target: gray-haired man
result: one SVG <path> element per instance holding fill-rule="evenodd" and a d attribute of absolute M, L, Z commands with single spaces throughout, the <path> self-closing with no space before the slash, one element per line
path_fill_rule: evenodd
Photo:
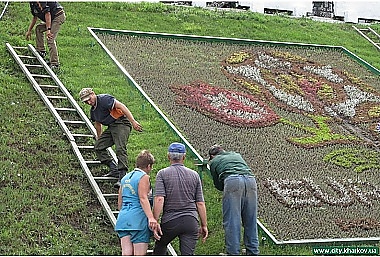
<path fill-rule="evenodd" d="M 166 255 L 167 246 L 174 238 L 179 237 L 181 255 L 194 255 L 195 248 L 199 234 L 201 234 L 204 243 L 208 235 L 206 208 L 204 200 L 201 181 L 198 173 L 184 166 L 184 162 L 186 154 L 186 150 L 184 145 L 180 143 L 173 143 L 169 146 L 168 153 L 168 158 L 170 162 L 170 166 L 159 171 L 156 177 L 154 205 L 153 212 L 154 217 L 157 221 L 162 211 L 161 223 L 157 230 L 153 232 L 156 239 L 153 255 Z M 200 221 L 200 229 L 198 223 L 198 214 Z"/>

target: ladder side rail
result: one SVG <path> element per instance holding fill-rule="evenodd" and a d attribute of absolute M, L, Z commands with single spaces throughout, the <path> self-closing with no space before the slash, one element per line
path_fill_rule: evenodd
<path fill-rule="evenodd" d="M 56 75 L 45 62 L 41 62 L 50 75 L 62 92 L 67 98 L 68 100 L 77 111 L 82 120 L 86 122 L 86 125 L 90 125 L 89 128 L 91 132 L 94 136 L 96 135 L 96 131 L 91 122 L 87 116 L 83 111 L 71 94 Z M 35 48 L 31 44 L 27 44 L 30 51 L 32 51 L 35 56 L 39 56 Z"/>
<path fill-rule="evenodd" d="M 113 226 L 114 227 L 116 223 L 116 218 L 111 209 L 108 203 L 93 176 L 84 159 L 77 145 L 74 141 L 70 141 L 72 147 L 82 167 L 82 168 L 85 172 L 89 182 L 95 193 L 104 210 L 105 210 L 107 215 L 111 222 Z"/>
<path fill-rule="evenodd" d="M 5 5 L 1 14 L 0 15 L 0 20 L 1 20 L 7 9 L 9 2 L 8 0 L 5 4 Z"/>
<path fill-rule="evenodd" d="M 176 252 L 175 251 L 175 250 L 171 244 L 169 243 L 167 246 L 167 248 L 173 257 L 174 256 L 178 256 Z"/>
<path fill-rule="evenodd" d="M 53 115 L 63 131 L 67 137 L 70 141 L 74 141 L 74 138 L 66 125 L 50 101 L 40 87 L 37 82 L 33 77 L 22 61 L 9 43 L 6 43 L 7 48 L 21 68 L 24 73 L 32 84 L 34 88 L 48 107 L 48 108 Z M 39 55 L 38 58 L 42 59 Z"/>
<path fill-rule="evenodd" d="M 380 35 L 374 30 L 370 27 L 368 27 L 368 30 L 372 32 L 376 37 L 380 39 Z"/>
<path fill-rule="evenodd" d="M 354 26 L 353 27 L 354 29 L 372 44 L 379 50 L 380 50 L 380 46 L 373 41 L 366 35 L 360 30 Z"/>
<path fill-rule="evenodd" d="M 86 125 L 90 131 L 90 132 L 95 138 L 96 134 L 96 130 L 92 123 L 79 105 L 73 97 L 53 71 L 50 68 L 46 63 L 39 55 L 33 45 L 29 44 L 28 45 L 29 50 L 33 52 L 33 54 L 39 58 L 40 62 L 48 72 L 56 84 L 67 98 L 67 99 L 76 110 L 78 114 L 81 118 L 86 124 Z M 116 162 L 117 162 L 117 157 L 112 148 L 108 148 L 107 150 Z"/>

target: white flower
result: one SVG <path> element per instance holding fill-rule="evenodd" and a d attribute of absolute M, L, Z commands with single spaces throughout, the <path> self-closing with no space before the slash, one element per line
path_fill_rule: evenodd
<path fill-rule="evenodd" d="M 330 66 L 315 67 L 313 66 L 306 66 L 302 68 L 306 71 L 308 71 L 321 76 L 332 82 L 337 83 L 342 83 L 343 81 L 342 77 L 341 79 L 337 74 L 334 74 Z"/>
<path fill-rule="evenodd" d="M 365 92 L 353 86 L 346 85 L 345 84 L 344 89 L 348 97 L 348 99 L 344 102 L 332 105 L 332 109 L 334 110 L 338 113 L 347 117 L 354 117 L 356 113 L 355 109 L 358 105 L 363 103 L 366 102 L 375 102 L 380 103 L 380 97 L 379 97 L 367 92 Z"/>

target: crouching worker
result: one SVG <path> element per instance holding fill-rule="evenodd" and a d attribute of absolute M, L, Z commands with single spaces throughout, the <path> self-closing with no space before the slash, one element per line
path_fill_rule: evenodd
<path fill-rule="evenodd" d="M 157 225 L 157 220 L 154 218 L 149 200 L 149 196 L 152 194 L 151 190 L 149 173 L 151 172 L 154 161 L 154 157 L 148 150 L 144 150 L 137 155 L 136 164 L 136 168 L 132 171 L 126 174 L 121 180 L 121 185 L 119 189 L 118 200 L 118 207 L 120 211 L 117 218 L 115 229 L 120 239 L 123 256 L 138 255 L 146 255 L 151 236 L 153 235 L 151 231 L 155 230 Z"/>
<path fill-rule="evenodd" d="M 244 228 L 244 242 L 246 249 L 246 255 L 259 255 L 259 248 L 257 224 L 257 186 L 255 177 L 245 161 L 239 153 L 224 150 L 222 146 L 218 145 L 214 145 L 209 150 L 209 162 L 210 170 L 213 180 L 215 186 L 218 190 L 223 191 L 222 207 L 223 215 L 223 225 L 225 233 L 225 240 L 226 250 L 228 255 L 240 255 L 241 223 Z"/>
<path fill-rule="evenodd" d="M 108 177 L 113 177 L 118 178 L 118 182 L 114 184 L 115 188 L 119 188 L 121 178 L 125 175 L 128 170 L 127 144 L 129 136 L 133 127 L 136 131 L 142 131 L 142 126 L 136 121 L 128 108 L 114 97 L 108 94 L 100 94 L 96 95 L 92 88 L 83 88 L 79 94 L 81 101 L 89 105 L 91 105 L 90 114 L 91 119 L 94 123 L 97 135 L 94 147 L 95 152 L 99 161 L 109 167 L 109 172 L 103 176 Z M 118 164 L 114 163 L 113 159 L 107 150 L 107 148 L 112 146 L 115 145 Z M 108 127 L 103 132 L 103 125 Z"/>

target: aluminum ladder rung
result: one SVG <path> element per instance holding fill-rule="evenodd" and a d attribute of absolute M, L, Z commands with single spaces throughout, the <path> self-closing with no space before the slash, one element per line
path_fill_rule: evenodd
<path fill-rule="evenodd" d="M 79 149 L 94 149 L 94 146 L 78 146 Z"/>
<path fill-rule="evenodd" d="M 50 75 L 38 74 L 31 74 L 31 76 L 39 78 L 51 78 L 51 76 Z"/>
<path fill-rule="evenodd" d="M 95 137 L 91 134 L 71 134 L 75 137 Z M 78 146 L 79 148 L 81 147 L 79 146 Z"/>
<path fill-rule="evenodd" d="M 21 47 L 13 46 L 14 49 L 24 49 L 25 50 L 29 48 L 25 47 Z"/>
<path fill-rule="evenodd" d="M 38 85 L 42 88 L 60 88 L 56 85 Z"/>
<path fill-rule="evenodd" d="M 112 211 L 112 213 L 116 215 L 117 214 L 119 214 L 119 211 Z M 149 251 L 149 250 L 148 249 L 148 251 Z"/>
<path fill-rule="evenodd" d="M 34 56 L 22 55 L 18 55 L 19 58 L 32 59 L 36 59 L 36 57 Z"/>
<path fill-rule="evenodd" d="M 83 121 L 77 121 L 63 120 L 64 123 L 71 124 L 87 124 Z"/>
<path fill-rule="evenodd" d="M 91 165 L 101 164 L 101 162 L 97 160 L 96 161 L 92 160 L 88 161 L 85 161 L 86 164 Z"/>
<path fill-rule="evenodd" d="M 26 67 L 35 68 L 42 68 L 45 66 L 38 64 L 25 64 Z"/>
<path fill-rule="evenodd" d="M 112 177 L 92 177 L 96 180 L 103 181 L 110 181 L 110 180 L 114 181 L 118 180 L 118 178 Z"/>
<path fill-rule="evenodd" d="M 52 99 L 67 99 L 67 97 L 65 96 L 47 96 L 47 98 Z"/>
<path fill-rule="evenodd" d="M 55 108 L 55 110 L 60 111 L 65 111 L 76 112 L 76 109 L 72 108 Z"/>
<path fill-rule="evenodd" d="M 118 197 L 118 194 L 112 193 L 108 193 L 110 194 L 103 194 L 104 197 L 110 197 L 108 198 L 114 197 Z"/>

